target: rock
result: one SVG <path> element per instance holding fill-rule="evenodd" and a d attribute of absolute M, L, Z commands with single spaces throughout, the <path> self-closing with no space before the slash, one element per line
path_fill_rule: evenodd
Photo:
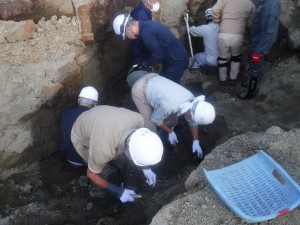
<path fill-rule="evenodd" d="M 72 0 L 64 0 L 63 3 L 59 9 L 60 13 L 65 15 L 70 16 L 74 15 L 74 9 L 72 4 Z"/>
<path fill-rule="evenodd" d="M 81 35 L 81 40 L 86 43 L 93 42 L 94 40 L 94 36 L 92 30 L 92 24 L 90 16 L 90 12 L 91 8 L 94 3 L 94 1 L 90 0 L 73 0 L 73 3 L 75 7 L 76 14 L 79 19 L 79 24 Z"/>
<path fill-rule="evenodd" d="M 30 184 L 26 183 L 24 186 L 20 186 L 19 189 L 24 192 L 26 193 L 30 193 L 33 189 L 33 186 Z"/>
<path fill-rule="evenodd" d="M 88 211 L 92 209 L 93 207 L 93 203 L 91 202 L 89 202 L 86 207 L 87 212 Z"/>
<path fill-rule="evenodd" d="M 0 108 L 1 115 L 0 120 L 0 129 L 3 133 L 0 137 L 1 164 L 0 169 L 0 174 L 3 170 L 8 169 L 18 161 L 25 150 L 34 149 L 30 154 L 26 153 L 27 160 L 20 160 L 24 163 L 31 163 L 29 158 L 36 160 L 57 150 L 56 143 L 60 137 L 57 126 L 61 104 L 69 104 L 76 103 L 76 91 L 81 82 L 85 82 L 86 80 L 96 86 L 100 79 L 96 76 L 99 74 L 99 63 L 95 57 L 96 45 L 87 47 L 80 39 L 79 27 L 73 22 L 77 19 L 66 17 L 61 17 L 58 21 L 56 16 L 52 16 L 50 21 L 43 18 L 35 25 L 32 20 L 28 21 L 15 22 L 11 21 L 0 21 L 0 63 L 0 80 L 6 84 L 0 87 L 1 95 L 1 104 L 6 105 Z M 5 172 L 5 177 L 17 170 L 13 169 L 9 171 Z M 40 144 L 45 146 L 45 148 L 38 150 Z M 59 24 L 61 25 L 61 29 L 55 28 Z M 70 102 L 70 96 L 75 97 Z M 38 32 L 33 31 L 37 26 Z M 55 111 L 53 107 L 57 108 Z"/>
<path fill-rule="evenodd" d="M 282 133 L 283 132 L 284 132 L 280 127 L 274 126 L 272 127 L 271 127 L 265 132 L 268 134 L 278 135 Z"/>
<path fill-rule="evenodd" d="M 87 176 L 83 175 L 79 177 L 78 182 L 78 183 L 80 187 L 87 187 L 89 184 L 89 178 L 88 180 Z"/>
<path fill-rule="evenodd" d="M 13 43 L 19 41 L 23 41 L 32 37 L 36 29 L 35 26 L 34 22 L 32 20 L 29 20 L 25 21 L 18 22 L 10 21 L 7 22 L 5 21 L 0 21 L 0 27 L 2 27 L 2 33 L 0 37 L 0 43 L 3 42 L 3 38 L 6 39 L 7 42 Z"/>
<path fill-rule="evenodd" d="M 295 49 L 299 51 L 300 51 L 300 29 L 295 29 L 291 28 L 288 30 L 289 46 L 291 49 Z"/>
<path fill-rule="evenodd" d="M 29 0 L 16 0 L 14 1 L 1 1 L 0 4 L 0 20 L 8 20 L 13 18 L 14 17 L 19 16 L 23 14 L 26 14 L 31 12 L 32 2 Z"/>
<path fill-rule="evenodd" d="M 213 190 L 207 182 L 203 172 L 203 168 L 210 170 L 221 168 L 240 161 L 255 154 L 259 148 L 263 148 L 267 154 L 268 154 L 283 167 L 292 178 L 299 184 L 300 178 L 300 155 L 299 151 L 300 145 L 299 141 L 300 135 L 300 130 L 297 129 L 285 132 L 278 127 L 272 127 L 268 131 L 276 131 L 274 136 L 274 132 L 258 133 L 250 133 L 237 136 L 229 140 L 223 144 L 215 148 L 204 160 L 196 170 L 197 173 L 193 172 L 186 181 L 185 186 L 189 189 L 196 187 L 188 183 L 199 184 L 197 191 L 166 205 L 156 214 L 152 220 L 151 225 L 162 224 L 168 224 L 177 223 L 180 219 L 180 224 L 208 224 L 212 225 L 223 224 L 243 224 L 244 222 L 231 211 L 222 201 Z M 270 224 L 274 225 L 278 224 L 295 225 L 300 218 L 299 210 L 295 209 L 286 215 L 269 221 L 258 223 L 264 225 Z M 232 153 L 227 158 L 225 152 L 229 150 Z M 225 160 L 223 165 L 219 162 Z M 283 152 L 287 157 L 282 157 Z"/>

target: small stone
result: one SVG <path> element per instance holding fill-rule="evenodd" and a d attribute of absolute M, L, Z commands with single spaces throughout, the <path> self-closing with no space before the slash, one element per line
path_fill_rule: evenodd
<path fill-rule="evenodd" d="M 87 187 L 89 183 L 89 181 L 87 177 L 83 175 L 79 177 L 78 182 L 79 186 L 82 187 Z"/>
<path fill-rule="evenodd" d="M 87 212 L 88 211 L 92 209 L 93 207 L 93 203 L 91 202 L 89 202 L 86 207 Z"/>
<path fill-rule="evenodd" d="M 280 127 L 276 126 L 273 126 L 269 128 L 266 132 L 268 134 L 277 135 L 282 133 L 283 131 Z"/>
<path fill-rule="evenodd" d="M 207 205 L 203 205 L 202 204 L 201 209 L 206 209 L 207 207 Z"/>
<path fill-rule="evenodd" d="M 116 205 L 114 205 L 112 209 L 114 214 L 116 214 L 120 212 L 120 206 Z"/>

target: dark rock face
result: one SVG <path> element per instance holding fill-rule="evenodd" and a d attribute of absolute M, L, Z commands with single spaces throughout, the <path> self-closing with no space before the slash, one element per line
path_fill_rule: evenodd
<path fill-rule="evenodd" d="M 0 19 L 3 20 L 11 20 L 13 19 L 22 20 L 22 16 L 23 18 L 27 16 L 28 16 L 28 14 L 32 13 L 32 11 L 33 5 L 31 1 L 27 1 L 20 0 L 16 1 L 1 1 L 0 4 Z"/>
<path fill-rule="evenodd" d="M 46 11 L 50 9 L 45 8 L 45 0 L 33 0 L 29 1 L 19 0 L 11 0 L 7 1 L 4 1 L 0 2 L 0 19 L 3 20 L 12 20 L 19 21 L 29 19 L 33 19 L 36 21 L 42 16 L 47 17 L 47 15 L 51 15 L 53 11 L 54 10 L 51 10 L 47 13 L 48 12 Z"/>

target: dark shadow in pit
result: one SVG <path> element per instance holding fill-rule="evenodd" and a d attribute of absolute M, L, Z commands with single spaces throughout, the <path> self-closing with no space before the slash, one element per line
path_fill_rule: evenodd
<path fill-rule="evenodd" d="M 114 198 L 100 199 L 89 197 L 89 186 L 83 187 L 78 184 L 79 177 L 85 174 L 85 168 L 74 169 L 64 161 L 59 152 L 42 161 L 40 167 L 41 191 L 45 202 L 51 201 L 56 203 L 56 210 L 61 211 L 61 220 L 62 224 L 115 224 L 134 225 L 149 224 L 159 209 L 181 195 L 185 192 L 184 183 L 192 170 L 196 169 L 201 161 L 192 152 L 192 139 L 190 133 L 189 126 L 183 118 L 180 118 L 179 123 L 175 130 L 178 136 L 179 144 L 174 148 L 165 149 L 162 161 L 152 168 L 157 175 L 157 185 L 153 188 L 149 187 L 145 182 L 145 178 L 142 171 L 130 162 L 127 172 L 127 180 L 126 185 L 135 189 L 137 193 L 144 196 L 133 203 L 121 204 L 119 200 Z M 209 153 L 215 146 L 218 140 L 222 136 L 222 132 L 226 132 L 224 121 L 221 117 L 217 116 L 216 120 L 213 125 L 200 127 L 199 132 L 200 142 L 205 155 Z M 130 94 L 126 94 L 123 100 L 126 106 L 132 107 L 132 110 L 136 110 L 132 102 Z M 196 95 L 201 94 L 199 88 L 200 84 L 197 84 L 192 92 Z M 93 206 L 87 210 L 89 204 Z M 223 127 L 223 129 L 216 129 L 219 127 Z"/>

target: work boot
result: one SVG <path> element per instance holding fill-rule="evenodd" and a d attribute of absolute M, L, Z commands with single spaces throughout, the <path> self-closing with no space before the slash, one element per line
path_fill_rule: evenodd
<path fill-rule="evenodd" d="M 241 84 L 242 87 L 248 87 L 248 81 L 243 81 Z"/>
<path fill-rule="evenodd" d="M 242 82 L 241 85 L 243 87 L 248 87 L 248 81 L 250 80 L 246 80 Z M 262 79 L 263 75 L 262 73 L 259 77 L 260 81 Z"/>
<path fill-rule="evenodd" d="M 254 78 L 250 77 L 249 84 L 248 83 L 248 88 L 247 92 L 243 92 L 237 95 L 238 98 L 243 100 L 250 99 L 253 97 L 254 97 L 254 93 L 257 87 L 259 82 L 259 78 Z"/>
<path fill-rule="evenodd" d="M 236 79 L 230 79 L 229 78 L 228 83 L 230 86 L 234 86 L 236 82 Z"/>
<path fill-rule="evenodd" d="M 224 86 L 226 86 L 226 81 L 223 81 L 219 80 L 219 85 Z"/>

